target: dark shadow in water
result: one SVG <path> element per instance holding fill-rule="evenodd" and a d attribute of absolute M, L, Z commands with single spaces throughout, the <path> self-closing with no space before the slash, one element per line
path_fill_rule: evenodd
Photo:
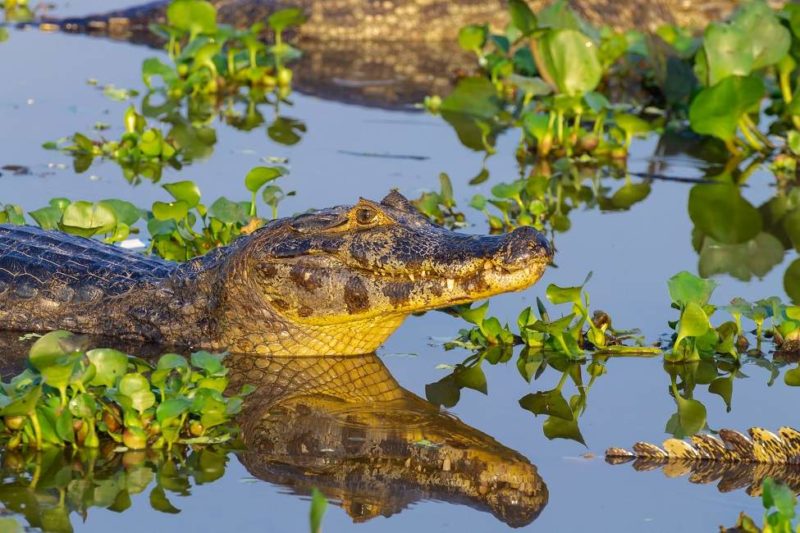
<path fill-rule="evenodd" d="M 255 477 L 286 488 L 293 494 L 308 494 L 314 486 L 345 510 L 358 523 L 379 516 L 392 516 L 418 501 L 433 500 L 466 505 L 492 514 L 512 528 L 531 524 L 548 502 L 548 490 L 536 467 L 520 454 L 399 386 L 377 355 L 313 357 L 269 357 L 240 354 L 226 357 L 232 391 L 249 382 L 257 390 L 248 396 L 239 420 L 244 448 L 239 454 L 240 461 Z M 75 512 L 85 517 L 89 507 L 103 507 L 122 512 L 131 505 L 130 495 L 149 490 L 151 505 L 160 512 L 177 513 L 167 494 L 189 495 L 192 484 L 208 483 L 222 477 L 227 463 L 225 449 L 155 451 L 116 453 L 113 442 L 96 450 L 1 451 L 0 500 L 6 507 L 24 515 L 31 526 L 37 527 L 56 518 L 61 525 L 69 525 L 69 514 Z M 0 333 L 0 369 L 4 378 L 20 372 L 30 343 L 18 341 L 19 333 Z M 104 339 L 92 339 L 92 346 L 112 346 L 144 357 L 164 352 L 165 348 L 122 346 Z"/>

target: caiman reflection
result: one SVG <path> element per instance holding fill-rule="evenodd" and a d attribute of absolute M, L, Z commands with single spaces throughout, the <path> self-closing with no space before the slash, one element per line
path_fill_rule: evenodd
<path fill-rule="evenodd" d="M 534 466 L 525 457 L 399 386 L 381 361 L 374 355 L 302 358 L 229 356 L 233 390 L 243 383 L 253 383 L 258 389 L 248 398 L 240 420 L 247 449 L 239 458 L 254 477 L 290 488 L 294 493 L 307 494 L 314 486 L 339 503 L 357 523 L 379 516 L 392 516 L 417 501 L 434 500 L 463 504 L 492 514 L 510 526 L 519 527 L 531 523 L 548 502 L 548 489 Z"/>

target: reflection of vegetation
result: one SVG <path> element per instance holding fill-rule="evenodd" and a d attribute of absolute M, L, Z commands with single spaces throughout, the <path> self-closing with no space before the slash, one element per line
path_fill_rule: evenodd
<path fill-rule="evenodd" d="M 227 370 L 221 363 L 221 357 L 204 352 L 193 353 L 190 361 L 178 354 L 166 354 L 154 365 L 112 349 L 102 348 L 89 350 L 85 339 L 60 330 L 41 336 L 31 347 L 28 360 L 30 368 L 11 378 L 9 384 L 2 384 L 0 416 L 4 417 L 0 439 L 6 449 L 60 447 L 97 448 L 108 438 L 128 449 L 159 448 L 171 449 L 175 444 L 203 444 L 224 442 L 230 439 L 234 431 L 228 422 L 241 410 L 242 396 L 222 396 L 228 385 Z"/>
<path fill-rule="evenodd" d="M 116 452 L 113 446 L 105 446 L 100 449 L 82 449 L 72 452 L 57 448 L 49 448 L 42 451 L 5 450 L 1 452 L 3 483 L 0 487 L 0 500 L 7 511 L 24 518 L 29 527 L 60 533 L 73 531 L 70 514 L 75 512 L 85 520 L 91 507 L 123 512 L 132 506 L 132 496 L 149 490 L 149 505 L 156 511 L 171 514 L 181 512 L 168 498 L 168 493 L 180 496 L 190 496 L 192 484 L 197 485 L 214 482 L 223 476 L 228 459 L 225 452 L 209 447 L 194 449 L 183 446 L 168 450 L 149 450 Z M 14 518 L 0 519 L 0 529 L 5 525 L 12 525 Z"/>
<path fill-rule="evenodd" d="M 792 533 L 800 530 L 800 525 L 796 530 L 793 524 L 797 513 L 796 508 L 797 500 L 793 491 L 786 485 L 777 482 L 770 478 L 766 478 L 761 485 L 762 501 L 764 508 L 763 527 L 759 527 L 752 518 L 741 512 L 735 526 L 730 529 L 720 528 L 724 531 L 729 531 L 745 533 Z"/>
<path fill-rule="evenodd" d="M 306 130 L 305 123 L 279 114 L 280 106 L 291 92 L 292 71 L 286 66 L 301 53 L 283 40 L 283 30 L 304 23 L 303 11 L 293 8 L 274 12 L 267 21 L 275 37 L 275 44 L 267 45 L 261 39 L 265 24 L 258 22 L 245 31 L 216 23 L 216 7 L 202 0 L 174 1 L 167 10 L 167 24 L 153 27 L 155 32 L 168 41 L 167 48 L 171 64 L 165 63 L 158 58 L 148 58 L 142 65 L 142 79 L 148 90 L 142 100 L 140 113 L 131 107 L 124 116 L 125 132 L 119 141 L 93 141 L 79 132 L 71 137 L 73 144 L 62 149 L 74 155 L 74 170 L 80 174 L 89 168 L 94 158 L 108 158 L 119 164 L 127 180 L 134 181 L 141 177 L 155 181 L 160 180 L 165 164 L 178 168 L 183 164 L 210 156 L 217 139 L 212 124 L 218 113 L 226 123 L 238 129 L 250 131 L 266 123 L 259 105 L 274 107 L 275 117 L 267 128 L 267 134 L 274 142 L 285 145 L 295 145 Z M 167 132 L 148 124 L 148 119 L 172 126 Z M 47 148 L 59 148 L 59 143 L 45 143 Z"/>
<path fill-rule="evenodd" d="M 316 488 L 312 488 L 311 499 L 311 504 L 309 513 L 310 527 L 310 533 L 321 533 L 322 529 L 322 522 L 327 506 L 327 500 L 323 494 Z"/>
<path fill-rule="evenodd" d="M 85 237 L 104 236 L 107 243 L 122 242 L 138 231 L 137 223 L 142 219 L 150 236 L 148 251 L 170 260 L 184 261 L 231 242 L 239 235 L 252 232 L 267 221 L 257 214 L 257 194 L 261 192 L 262 199 L 271 209 L 272 219 L 276 218 L 279 203 L 294 192 L 285 193 L 281 187 L 270 183 L 285 173 L 287 169 L 277 166 L 252 168 L 245 178 L 245 186 L 252 195 L 248 201 L 233 201 L 221 196 L 209 206 L 202 203 L 200 190 L 193 181 L 183 181 L 166 184 L 162 186 L 174 199 L 169 202 L 155 201 L 149 210 L 140 209 L 129 202 L 117 199 L 102 200 L 98 202 L 72 201 L 65 198 L 51 199 L 48 206 L 29 212 L 30 217 L 43 229 L 56 229 Z M 0 223 L 26 224 L 24 213 L 19 206 L 7 205 L 0 209 Z"/>
<path fill-rule="evenodd" d="M 28 0 L 5 0 L 0 3 L 0 8 L 3 12 L 5 22 L 19 23 L 28 22 L 34 19 L 34 11 L 30 8 Z M 3 33 L 3 29 L 0 29 L 0 33 Z M 1 37 L 0 41 L 4 40 Z"/>

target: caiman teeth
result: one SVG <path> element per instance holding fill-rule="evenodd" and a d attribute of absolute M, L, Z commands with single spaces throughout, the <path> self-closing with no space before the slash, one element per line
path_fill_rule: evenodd
<path fill-rule="evenodd" d="M 410 280 L 413 282 L 415 282 L 415 278 L 414 274 L 411 273 L 408 275 Z"/>
<path fill-rule="evenodd" d="M 451 291 L 454 289 L 455 281 L 453 278 L 447 278 L 446 281 L 447 289 Z"/>
<path fill-rule="evenodd" d="M 490 261 L 485 261 L 483 265 L 484 270 L 491 270 L 494 266 L 494 264 Z"/>

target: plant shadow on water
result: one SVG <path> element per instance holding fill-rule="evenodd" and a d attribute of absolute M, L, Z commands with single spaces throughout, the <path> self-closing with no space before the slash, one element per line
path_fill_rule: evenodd
<path fill-rule="evenodd" d="M 72 531 L 70 514 L 74 512 L 87 521 L 92 507 L 122 512 L 131 507 L 131 496 L 148 491 L 150 504 L 157 511 L 172 514 L 180 512 L 173 497 L 191 495 L 191 487 L 211 483 L 224 476 L 230 449 L 238 449 L 239 460 L 254 477 L 286 488 L 294 494 L 307 495 L 315 488 L 342 506 L 356 523 L 396 514 L 417 501 L 430 499 L 465 505 L 490 513 L 509 526 L 520 527 L 533 522 L 548 502 L 548 487 L 528 459 L 399 386 L 378 356 L 268 357 L 238 354 L 225 357 L 231 391 L 252 384 L 257 390 L 247 396 L 238 418 L 241 441 L 231 447 L 215 446 L 195 448 L 177 445 L 170 450 L 130 450 L 120 453 L 113 441 L 101 442 L 100 449 L 7 449 L 1 454 L 2 478 L 0 500 L 10 512 L 22 514 L 30 526 L 50 531 Z M 3 374 L 16 374 L 23 357 L 11 355 L 26 349 L 15 335 L 2 334 Z M 136 352 L 145 354 L 155 348 L 146 346 Z"/>

